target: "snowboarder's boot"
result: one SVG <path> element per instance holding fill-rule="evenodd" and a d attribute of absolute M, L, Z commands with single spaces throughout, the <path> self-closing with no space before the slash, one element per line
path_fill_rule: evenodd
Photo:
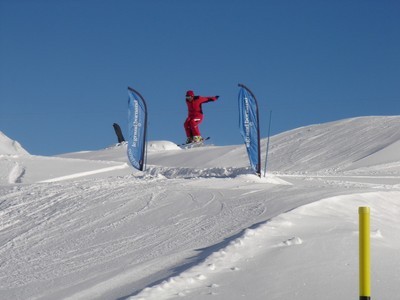
<path fill-rule="evenodd" d="M 200 136 L 194 136 L 193 138 L 193 142 L 197 143 L 201 143 L 203 140 L 204 139 Z"/>

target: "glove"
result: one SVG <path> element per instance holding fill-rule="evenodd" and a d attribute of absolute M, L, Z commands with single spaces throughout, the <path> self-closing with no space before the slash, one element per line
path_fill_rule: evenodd
<path fill-rule="evenodd" d="M 218 95 L 214 97 L 217 99 L 220 97 Z"/>

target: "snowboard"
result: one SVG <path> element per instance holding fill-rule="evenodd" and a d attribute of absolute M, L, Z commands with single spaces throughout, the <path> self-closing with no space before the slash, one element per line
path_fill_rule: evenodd
<path fill-rule="evenodd" d="M 179 144 L 178 146 L 183 149 L 188 149 L 200 147 L 204 146 L 204 142 L 210 139 L 210 137 L 206 137 L 202 139 L 204 140 L 200 142 L 194 142 L 186 144 Z"/>

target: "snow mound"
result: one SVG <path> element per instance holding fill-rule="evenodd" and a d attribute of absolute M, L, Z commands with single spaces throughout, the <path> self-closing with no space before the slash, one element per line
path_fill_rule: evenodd
<path fill-rule="evenodd" d="M 23 178 L 25 174 L 25 167 L 19 163 L 19 162 L 8 159 L 0 159 L 0 185 L 3 184 L 8 184 L 21 183 L 23 182 Z"/>
<path fill-rule="evenodd" d="M 148 148 L 146 149 L 149 151 L 155 152 L 159 151 L 172 150 L 181 150 L 181 148 L 176 145 L 176 144 L 169 141 L 149 141 L 147 145 Z"/>
<path fill-rule="evenodd" d="M 29 153 L 16 141 L 12 140 L 5 135 L 5 134 L 0 131 L 0 155 L 28 155 Z"/>
<path fill-rule="evenodd" d="M 374 116 L 372 117 L 360 117 L 298 128 L 272 137 L 269 158 L 269 168 L 274 171 L 287 172 L 322 172 L 327 173 L 350 172 L 356 174 L 358 169 L 365 168 L 384 174 L 388 173 L 387 164 L 398 166 L 390 169 L 390 174 L 399 174 L 400 150 L 400 116 Z"/>

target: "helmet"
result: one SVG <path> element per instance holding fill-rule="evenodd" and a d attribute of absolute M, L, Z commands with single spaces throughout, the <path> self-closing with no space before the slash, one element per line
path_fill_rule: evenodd
<path fill-rule="evenodd" d="M 193 97 L 194 96 L 194 92 L 192 90 L 188 90 L 186 93 L 187 98 L 189 96 Z"/>

